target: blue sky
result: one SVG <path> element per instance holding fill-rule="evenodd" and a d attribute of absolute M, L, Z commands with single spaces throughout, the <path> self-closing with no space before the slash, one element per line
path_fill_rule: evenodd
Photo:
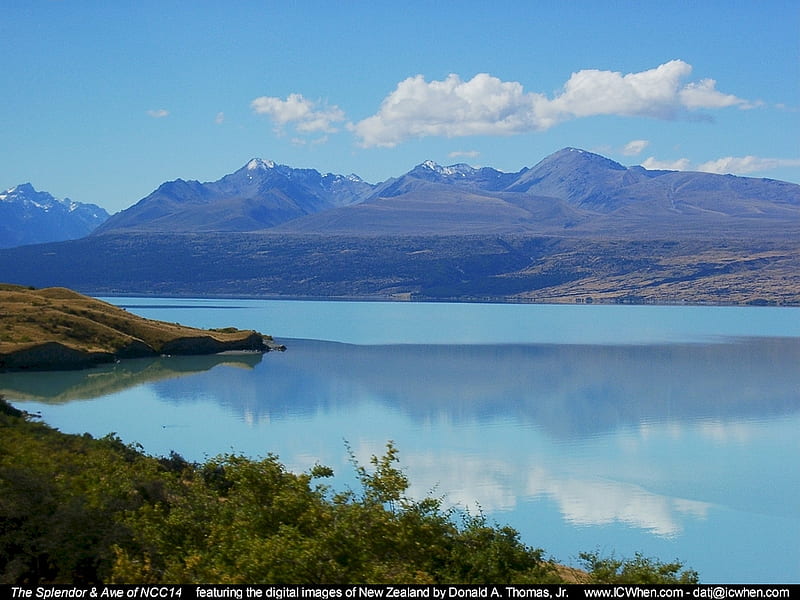
<path fill-rule="evenodd" d="M 211 181 L 236 170 L 253 157 L 340 174 L 356 173 L 371 183 L 400 175 L 428 158 L 445 165 L 462 162 L 514 172 L 567 145 L 595 151 L 625 164 L 722 172 L 800 182 L 800 4 L 796 0 L 728 1 L 552 1 L 370 2 L 172 1 L 12 0 L 0 7 L 0 71 L 4 84 L 0 114 L 0 188 L 27 182 L 58 197 L 99 204 L 112 213 L 130 206 L 165 181 L 179 178 Z"/>

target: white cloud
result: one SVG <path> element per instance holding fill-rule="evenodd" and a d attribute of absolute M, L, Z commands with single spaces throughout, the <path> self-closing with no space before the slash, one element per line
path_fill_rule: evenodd
<path fill-rule="evenodd" d="M 591 69 L 574 72 L 561 89 L 552 99 L 541 93 L 525 91 L 519 82 L 505 82 L 487 73 L 480 73 L 465 82 L 455 73 L 440 81 L 426 81 L 422 74 L 405 79 L 384 99 L 377 113 L 350 126 L 364 147 L 381 146 L 391 147 L 411 138 L 428 136 L 507 135 L 544 130 L 569 120 L 601 115 L 613 115 L 673 119 L 689 111 L 727 107 L 752 108 L 753 103 L 716 90 L 716 82 L 711 79 L 684 83 L 693 70 L 690 64 L 680 60 L 673 60 L 649 70 L 629 74 Z"/>
<path fill-rule="evenodd" d="M 697 166 L 697 170 L 707 172 L 724 174 L 728 173 L 745 174 L 769 170 L 786 167 L 800 167 L 800 159 L 786 159 L 764 158 L 749 155 L 742 157 L 725 157 L 703 163 Z"/>
<path fill-rule="evenodd" d="M 632 140 L 623 148 L 622 153 L 627 156 L 632 156 L 640 154 L 649 144 L 649 141 L 645 140 Z"/>
<path fill-rule="evenodd" d="M 476 151 L 453 151 L 448 154 L 448 158 L 476 158 L 480 156 L 480 152 Z"/>
<path fill-rule="evenodd" d="M 215 118 L 215 122 L 217 125 L 221 125 L 225 120 L 225 116 L 224 112 L 218 112 Z"/>
<path fill-rule="evenodd" d="M 327 143 L 329 139 L 328 135 L 323 135 L 318 138 L 309 140 L 309 139 L 298 137 L 294 137 L 291 139 L 291 143 L 296 146 L 312 146 L 321 145 Z"/>
<path fill-rule="evenodd" d="M 293 93 L 284 100 L 277 97 L 262 96 L 255 99 L 251 102 L 251 107 L 254 112 L 267 115 L 277 124 L 279 128 L 289 123 L 293 123 L 297 132 L 306 134 L 319 132 L 328 133 L 335 133 L 337 129 L 334 124 L 345 120 L 345 113 L 336 106 L 327 106 L 320 102 L 306 99 L 301 94 Z"/>
<path fill-rule="evenodd" d="M 680 91 L 680 98 L 683 105 L 690 109 L 699 108 L 722 108 L 732 106 L 738 106 L 744 109 L 749 109 L 762 104 L 758 102 L 751 102 L 738 98 L 733 95 L 725 94 L 718 92 L 715 88 L 716 84 L 715 80 L 706 78 L 697 83 L 689 83 Z"/>
<path fill-rule="evenodd" d="M 545 96 L 537 94 L 526 94 L 518 82 L 506 82 L 483 72 L 468 81 L 462 81 L 458 75 L 452 74 L 442 81 L 427 82 L 422 75 L 411 77 L 399 83 L 394 91 L 384 99 L 377 114 L 354 124 L 353 129 L 363 146 L 394 146 L 408 138 L 428 136 L 504 135 L 545 128 L 537 119 L 537 103 L 546 102 Z"/>
<path fill-rule="evenodd" d="M 170 113 L 166 109 L 160 108 L 162 109 L 153 109 L 146 111 L 147 115 L 153 118 L 163 118 L 167 117 Z"/>
<path fill-rule="evenodd" d="M 659 160 L 653 157 L 649 157 L 640 164 L 645 168 L 651 170 L 671 170 L 682 171 L 691 170 L 691 162 L 686 158 L 682 158 L 670 161 Z"/>
<path fill-rule="evenodd" d="M 708 161 L 695 165 L 687 158 L 665 161 L 650 157 L 640 164 L 647 169 L 660 170 L 696 171 L 720 174 L 730 174 L 745 175 L 779 168 L 794 167 L 800 167 L 800 159 L 765 158 L 750 155 L 742 157 L 729 156 Z"/>
<path fill-rule="evenodd" d="M 595 70 L 583 70 L 573 74 L 564 86 L 562 93 L 551 101 L 551 107 L 557 111 L 563 121 L 568 118 L 602 115 L 643 116 L 658 118 L 674 118 L 682 107 L 679 98 L 682 80 L 689 76 L 692 66 L 680 60 L 673 60 L 653 69 L 637 73 L 622 74 L 618 72 Z"/>

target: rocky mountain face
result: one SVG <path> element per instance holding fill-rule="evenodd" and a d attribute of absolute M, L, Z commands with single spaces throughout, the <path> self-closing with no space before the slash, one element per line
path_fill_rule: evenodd
<path fill-rule="evenodd" d="M 404 175 L 379 184 L 362 202 L 288 221 L 273 229 L 283 232 L 356 234 L 366 232 L 390 234 L 404 233 L 445 234 L 512 233 L 581 236 L 650 236 L 667 234 L 717 236 L 764 234 L 794 235 L 800 232 L 800 185 L 779 181 L 695 172 L 655 171 L 637 167 L 626 167 L 602 156 L 568 147 L 517 173 L 505 173 L 489 168 L 476 169 L 465 165 L 441 166 L 426 161 Z"/>
<path fill-rule="evenodd" d="M 345 234 L 432 234 L 519 233 L 585 235 L 636 235 L 671 230 L 683 234 L 706 234 L 711 230 L 727 235 L 731 232 L 776 229 L 800 233 L 800 185 L 779 181 L 694 172 L 660 171 L 624 166 L 600 155 L 568 147 L 545 158 L 533 167 L 509 174 L 489 167 L 475 168 L 465 164 L 442 166 L 427 160 L 405 174 L 374 185 L 355 176 L 323 175 L 312 169 L 297 169 L 256 158 L 235 172 L 211 183 L 179 180 L 168 182 L 130 208 L 114 216 L 95 232 L 243 232 L 269 230 L 285 233 Z"/>
<path fill-rule="evenodd" d="M 254 231 L 268 228 L 293 219 L 357 202 L 372 190 L 372 186 L 356 176 L 322 175 L 314 169 L 297 169 L 260 159 L 252 159 L 242 168 L 216 181 L 205 183 L 180 179 L 162 184 L 158 189 L 131 207 L 115 215 L 97 230 L 98 234 L 113 231 L 165 231 L 188 232 L 228 231 Z"/>
<path fill-rule="evenodd" d="M 104 209 L 95 205 L 76 202 L 68 199 L 59 200 L 47 192 L 35 190 L 29 182 L 14 187 L 0 194 L 0 248 L 8 248 L 23 245 L 77 239 L 87 235 L 110 217 Z"/>

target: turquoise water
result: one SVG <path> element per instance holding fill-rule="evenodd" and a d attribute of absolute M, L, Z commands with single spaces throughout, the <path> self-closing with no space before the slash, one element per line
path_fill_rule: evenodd
<path fill-rule="evenodd" d="M 114 302 L 142 316 L 203 327 L 235 326 L 269 332 L 289 347 L 281 354 L 136 360 L 81 373 L 0 374 L 0 390 L 26 411 L 40 411 L 45 421 L 65 431 L 103 435 L 111 431 L 157 455 L 174 450 L 195 461 L 231 450 L 255 456 L 276 453 L 291 470 L 304 471 L 318 462 L 335 468 L 338 486 L 353 483 L 345 439 L 363 463 L 394 439 L 412 483 L 412 495 L 434 493 L 452 503 L 516 527 L 527 542 L 568 563 L 585 550 L 629 556 L 637 551 L 666 560 L 681 558 L 708 582 L 800 582 L 800 437 L 800 310 L 781 308 L 498 305 L 114 298 Z"/>
<path fill-rule="evenodd" d="M 257 328 L 276 337 L 313 339 L 358 344 L 505 344 L 509 343 L 598 344 L 629 344 L 711 340 L 718 337 L 758 336 L 763 337 L 783 336 L 800 337 L 800 309 L 781 307 L 746 307 L 571 305 L 369 302 L 287 301 L 195 299 L 168 300 L 152 298 L 104 298 L 118 305 L 129 307 L 135 313 L 154 318 L 168 317 L 173 321 L 204 327 L 237 326 L 241 328 Z"/>

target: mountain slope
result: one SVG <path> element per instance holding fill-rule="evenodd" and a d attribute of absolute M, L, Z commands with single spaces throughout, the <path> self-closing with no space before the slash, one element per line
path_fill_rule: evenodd
<path fill-rule="evenodd" d="M 536 165 L 523 173 L 505 189 L 509 192 L 525 193 L 562 199 L 578 207 L 586 207 L 604 212 L 610 208 L 608 204 L 614 191 L 638 178 L 630 174 L 627 168 L 611 160 L 596 154 L 573 148 L 565 148 L 545 158 Z"/>
<path fill-rule="evenodd" d="M 296 169 L 260 159 L 252 159 L 242 168 L 216 181 L 205 183 L 180 179 L 162 184 L 158 189 L 131 207 L 111 217 L 96 233 L 100 234 L 112 231 L 174 231 L 178 232 L 229 231 L 251 231 L 267 228 L 295 218 L 356 202 L 373 187 L 354 176 L 322 175 L 314 169 Z"/>
<path fill-rule="evenodd" d="M 60 200 L 46 192 L 38 191 L 28 182 L 14 187 L 0 194 L 0 248 L 5 248 L 23 245 L 77 239 L 86 236 L 110 216 L 104 209 L 95 205 L 75 202 L 68 199 Z"/>
<path fill-rule="evenodd" d="M 599 155 L 573 148 L 566 148 L 547 157 L 532 168 L 513 173 L 503 173 L 489 168 L 475 169 L 466 165 L 442 167 L 428 160 L 402 176 L 378 185 L 362 203 L 291 220 L 274 229 L 281 232 L 332 233 L 413 234 L 522 233 L 633 237 L 671 232 L 676 235 L 751 235 L 756 229 L 764 234 L 793 235 L 800 233 L 800 185 L 779 181 L 694 172 L 652 171 L 639 167 L 626 167 Z"/>
<path fill-rule="evenodd" d="M 515 234 L 455 235 L 334 235 L 224 232 L 220 233 L 125 233 L 91 236 L 78 240 L 0 250 L 0 281 L 40 287 L 58 285 L 97 295 L 306 297 L 311 298 L 400 298 L 417 300 L 579 302 L 591 300 L 595 302 L 700 303 L 768 303 L 800 305 L 800 236 L 759 236 L 723 238 L 698 235 L 681 237 L 672 234 L 623 238 Z"/>
<path fill-rule="evenodd" d="M 573 205 L 603 213 L 608 213 L 635 204 L 647 203 L 652 208 L 659 206 L 669 208 L 673 213 L 696 214 L 700 211 L 710 211 L 729 216 L 754 216 L 768 214 L 788 216 L 795 215 L 800 207 L 800 186 L 782 181 L 697 172 L 649 170 L 639 166 L 626 167 L 599 155 L 573 148 L 566 148 L 546 158 L 518 178 L 507 190 L 561 198 Z"/>
<path fill-rule="evenodd" d="M 359 179 L 294 169 L 255 159 L 236 172 L 210 184 L 180 181 L 167 183 L 132 208 L 112 218 L 102 233 L 71 241 L 0 250 L 0 280 L 41 287 L 59 285 L 97 294 L 233 295 L 464 300 L 740 303 L 800 304 L 800 185 L 777 181 L 701 173 L 647 170 L 641 167 L 626 167 L 590 152 L 566 148 L 515 174 L 457 164 L 446 168 L 427 161 L 401 176 L 373 186 Z"/>
<path fill-rule="evenodd" d="M 465 164 L 442 166 L 427 160 L 403 175 L 372 185 L 355 176 L 323 175 L 312 169 L 297 169 L 256 158 L 235 172 L 211 183 L 177 180 L 168 182 L 130 208 L 111 217 L 96 233 L 123 232 L 242 232 L 271 230 L 288 233 L 392 235 L 403 234 L 464 234 L 521 233 L 583 235 L 651 235 L 668 231 L 677 234 L 750 234 L 754 229 L 784 235 L 800 234 L 800 185 L 772 180 L 675 171 L 652 171 L 639 167 L 626 167 L 602 156 L 579 149 L 565 148 L 518 172 L 505 173 L 489 167 L 475 168 Z"/>

